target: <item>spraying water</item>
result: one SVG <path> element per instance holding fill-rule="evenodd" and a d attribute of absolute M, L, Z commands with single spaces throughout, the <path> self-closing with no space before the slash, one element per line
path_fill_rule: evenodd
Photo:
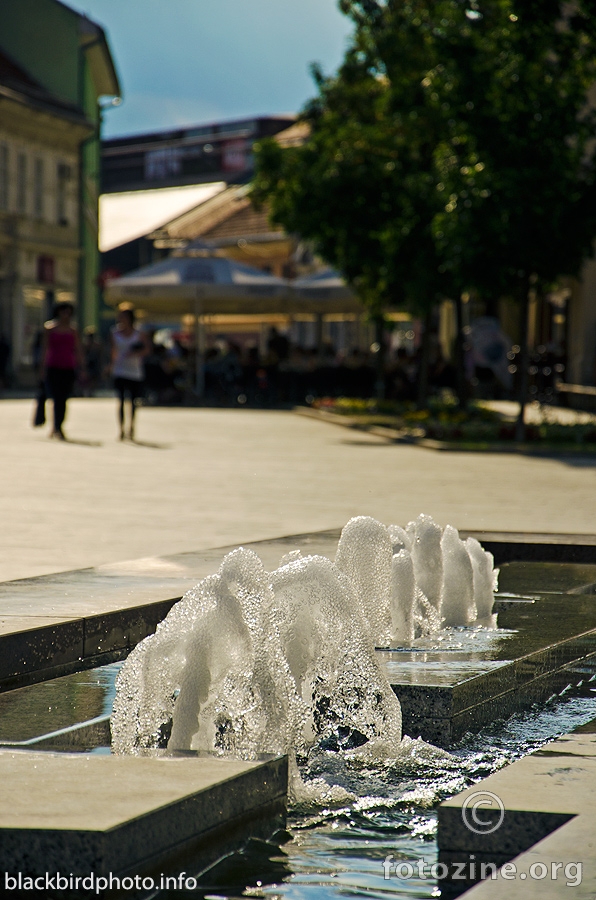
<path fill-rule="evenodd" d="M 249 759 L 260 753 L 288 753 L 291 761 L 306 759 L 311 748 L 341 751 L 364 760 L 447 754 L 401 735 L 401 707 L 378 661 L 375 647 L 407 646 L 417 636 L 436 632 L 444 625 L 466 625 L 478 619 L 489 622 L 497 580 L 492 557 L 472 538 L 463 543 L 451 525 L 442 530 L 429 516 L 421 516 L 404 529 L 364 517 L 351 518 L 341 533 L 335 563 L 322 556 L 303 556 L 297 550 L 282 559 L 278 569 L 268 573 L 256 553 L 240 548 L 225 556 L 218 573 L 201 581 L 176 604 L 154 633 L 134 649 L 120 671 L 112 719 L 112 744 L 115 753 L 136 753 L 157 749 L 205 751 Z M 293 766 L 293 799 L 303 799 L 308 791 Z"/>

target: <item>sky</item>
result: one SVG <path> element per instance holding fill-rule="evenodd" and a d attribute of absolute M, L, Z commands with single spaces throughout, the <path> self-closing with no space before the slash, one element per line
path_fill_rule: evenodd
<path fill-rule="evenodd" d="M 295 113 L 316 93 L 309 70 L 311 62 L 319 62 L 326 73 L 334 72 L 341 61 L 351 29 L 350 21 L 337 10 L 337 0 L 66 0 L 71 6 L 105 27 L 122 86 L 123 104 L 105 111 L 103 137 L 109 137 L 263 115 Z"/>

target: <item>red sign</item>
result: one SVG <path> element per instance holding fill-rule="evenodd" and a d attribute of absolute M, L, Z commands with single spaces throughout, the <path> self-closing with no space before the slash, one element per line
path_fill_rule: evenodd
<path fill-rule="evenodd" d="M 247 166 L 246 152 L 247 148 L 247 142 L 241 138 L 224 142 L 222 146 L 222 170 L 228 172 L 235 172 L 244 171 Z"/>

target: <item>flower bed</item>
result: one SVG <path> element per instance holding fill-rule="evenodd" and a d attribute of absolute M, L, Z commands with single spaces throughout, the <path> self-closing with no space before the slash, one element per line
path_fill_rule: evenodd
<path fill-rule="evenodd" d="M 453 396 L 444 394 L 430 400 L 427 408 L 420 410 L 411 404 L 380 400 L 341 397 L 317 399 L 311 404 L 312 408 L 350 419 L 359 427 L 385 426 L 399 431 L 402 437 L 416 439 L 424 438 L 449 443 L 474 444 L 515 444 L 515 422 L 482 403 L 472 402 L 466 411 L 460 410 Z M 565 423 L 553 420 L 548 408 L 544 408 L 538 421 L 526 425 L 524 443 L 535 446 L 596 451 L 596 421 Z"/>

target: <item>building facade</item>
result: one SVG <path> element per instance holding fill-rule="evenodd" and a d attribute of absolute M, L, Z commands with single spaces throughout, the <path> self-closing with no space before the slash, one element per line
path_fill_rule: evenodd
<path fill-rule="evenodd" d="M 103 271 L 109 276 L 119 275 L 156 261 L 198 237 L 205 238 L 222 254 L 280 276 L 291 277 L 302 272 L 296 265 L 298 256 L 311 253 L 308 248 L 302 253 L 298 241 L 270 223 L 268 209 L 254 210 L 248 195 L 248 184 L 253 173 L 253 145 L 258 139 L 273 135 L 283 147 L 301 144 L 309 130 L 292 116 L 280 116 L 221 123 L 104 141 L 102 153 L 102 202 L 122 199 L 123 218 L 128 221 L 140 198 L 154 198 L 154 209 L 160 208 L 157 197 L 193 185 L 213 188 L 211 197 L 181 206 L 180 213 L 164 216 L 159 225 L 148 227 L 142 236 L 117 244 L 108 233 L 104 219 Z"/>
<path fill-rule="evenodd" d="M 159 131 L 104 141 L 102 153 L 102 191 L 106 193 L 114 191 L 135 191 L 161 187 L 174 187 L 185 184 L 198 184 L 219 181 L 233 182 L 249 180 L 253 168 L 252 147 L 258 139 L 276 134 L 289 126 L 294 120 L 295 116 L 263 116 L 255 118 L 179 129 L 173 131 Z"/>
<path fill-rule="evenodd" d="M 21 0 L 16 4 L 0 4 L 0 330 L 11 345 L 13 370 L 18 382 L 28 382 L 33 377 L 36 337 L 56 300 L 74 301 L 80 326 L 97 324 L 99 257 L 97 237 L 100 155 L 100 95 L 118 95 L 120 90 L 104 32 L 100 27 L 56 0 Z"/>
<path fill-rule="evenodd" d="M 287 128 L 295 120 L 293 116 L 260 117 L 111 139 L 104 142 L 102 152 L 102 192 L 130 191 L 223 181 L 228 183 L 246 181 L 251 177 L 253 166 L 252 145 L 261 138 L 274 135 Z"/>

